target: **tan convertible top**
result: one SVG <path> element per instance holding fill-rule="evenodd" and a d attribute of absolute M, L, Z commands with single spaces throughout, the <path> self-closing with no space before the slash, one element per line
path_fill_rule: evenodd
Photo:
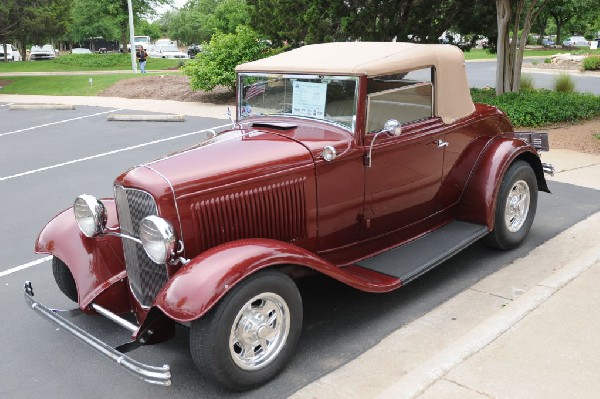
<path fill-rule="evenodd" d="M 443 119 L 444 123 L 451 123 L 474 112 L 475 108 L 470 95 L 462 52 L 456 46 L 437 44 L 425 44 L 390 42 L 336 42 L 320 44 L 309 45 L 270 57 L 242 64 L 236 67 L 236 72 L 304 73 L 310 74 L 368 76 L 372 77 L 397 73 L 431 66 L 435 67 L 436 107 L 435 114 Z"/>

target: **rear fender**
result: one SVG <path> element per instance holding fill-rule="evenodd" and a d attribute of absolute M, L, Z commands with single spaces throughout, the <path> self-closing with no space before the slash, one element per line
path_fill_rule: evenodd
<path fill-rule="evenodd" d="M 292 265 L 307 267 L 327 275 L 358 289 L 370 292 L 386 292 L 399 287 L 401 283 L 398 279 L 367 270 L 358 266 L 338 267 L 317 256 L 313 253 L 291 244 L 269 239 L 245 239 L 221 245 L 204 252 L 184 266 L 163 288 L 156 298 L 154 306 L 158 308 L 167 316 L 179 322 L 193 321 L 208 312 L 225 294 L 246 277 L 262 269 L 275 266 Z"/>
<path fill-rule="evenodd" d="M 93 238 L 89 238 L 82 234 L 75 219 L 72 208 L 69 208 L 58 215 L 47 224 L 40 233 L 35 244 L 35 252 L 49 254 L 59 258 L 66 264 L 73 276 L 77 288 L 80 308 L 84 311 L 92 301 L 117 313 L 130 311 L 129 300 L 122 246 L 119 238 L 112 236 L 101 236 Z M 115 228 L 118 224 L 114 200 L 102 199 L 108 214 L 107 226 Z"/>
<path fill-rule="evenodd" d="M 516 138 L 507 136 L 501 136 L 493 141 L 484 149 L 484 153 L 480 158 L 476 167 L 472 172 L 464 191 L 458 208 L 457 219 L 473 223 L 486 225 L 491 231 L 494 227 L 494 218 L 497 194 L 502 180 L 509 166 L 517 159 L 522 159 L 530 164 L 536 175 L 539 191 L 549 192 L 540 158 L 533 147 Z"/>

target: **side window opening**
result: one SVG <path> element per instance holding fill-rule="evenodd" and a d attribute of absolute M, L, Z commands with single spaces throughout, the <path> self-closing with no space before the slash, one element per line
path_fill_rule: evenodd
<path fill-rule="evenodd" d="M 433 117 L 433 100 L 434 92 L 432 80 L 432 74 L 433 68 L 425 68 L 418 70 L 373 78 L 368 80 L 367 121 L 367 132 L 373 132 L 380 131 L 387 120 L 394 119 L 404 124 Z"/>

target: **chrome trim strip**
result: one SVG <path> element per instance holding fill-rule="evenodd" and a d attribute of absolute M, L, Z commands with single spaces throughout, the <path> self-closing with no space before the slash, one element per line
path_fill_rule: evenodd
<path fill-rule="evenodd" d="M 142 244 L 141 240 L 133 236 L 118 232 L 108 231 L 104 231 L 106 232 L 101 233 L 101 235 L 105 235 L 114 236 L 125 239 L 131 240 L 139 244 Z"/>
<path fill-rule="evenodd" d="M 161 177 L 165 180 L 169 186 L 171 190 L 176 211 L 179 225 L 179 232 L 180 236 L 179 239 L 182 243 L 182 245 L 184 241 L 183 228 L 181 221 L 180 210 L 179 212 L 178 202 L 176 198 L 175 191 L 173 186 L 169 179 L 164 175 L 148 165 L 141 165 L 144 167 L 155 173 Z M 182 249 L 185 250 L 185 248 Z M 158 208 L 158 203 L 157 206 Z"/>
<path fill-rule="evenodd" d="M 93 302 L 90 306 L 97 312 L 117 324 L 128 330 L 133 333 L 137 332 L 139 327 L 113 313 L 99 305 L 94 303 Z"/>
<path fill-rule="evenodd" d="M 24 298 L 28 305 L 40 316 L 56 325 L 107 358 L 142 380 L 149 383 L 158 385 L 167 386 L 171 386 L 171 379 L 170 366 L 166 364 L 159 367 L 145 364 L 137 361 L 111 347 L 102 341 L 54 312 L 37 301 L 33 297 L 33 290 L 30 282 L 26 282 L 24 289 Z"/>

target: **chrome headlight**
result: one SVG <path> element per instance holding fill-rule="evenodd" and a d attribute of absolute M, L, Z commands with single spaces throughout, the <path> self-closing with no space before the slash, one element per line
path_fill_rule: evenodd
<path fill-rule="evenodd" d="M 77 197 L 74 203 L 73 209 L 77 223 L 82 233 L 86 236 L 91 238 L 101 233 L 105 229 L 107 221 L 107 215 L 105 207 L 99 200 L 92 196 L 84 194 Z"/>
<path fill-rule="evenodd" d="M 153 215 L 145 217 L 140 223 L 139 236 L 143 247 L 149 257 L 157 264 L 166 264 L 169 259 L 173 256 L 176 248 L 176 239 L 173 227 L 169 222 L 164 219 Z"/>

